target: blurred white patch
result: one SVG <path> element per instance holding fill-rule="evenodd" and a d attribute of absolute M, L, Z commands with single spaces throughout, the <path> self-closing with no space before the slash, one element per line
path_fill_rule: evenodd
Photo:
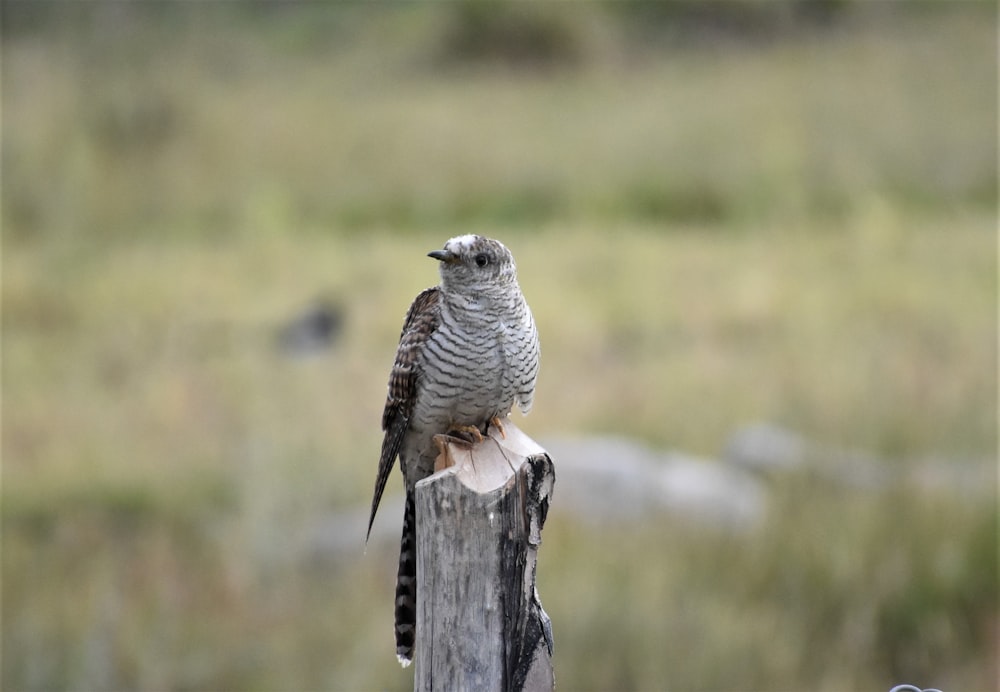
<path fill-rule="evenodd" d="M 472 246 L 478 238 L 478 236 L 473 234 L 466 234 L 464 235 L 454 237 L 447 241 L 446 247 L 450 246 L 454 244 L 467 248 Z"/>

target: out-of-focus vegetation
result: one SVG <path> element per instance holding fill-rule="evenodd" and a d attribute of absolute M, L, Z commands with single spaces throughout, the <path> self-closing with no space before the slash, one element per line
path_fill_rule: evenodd
<path fill-rule="evenodd" d="M 500 237 L 513 249 L 543 337 L 544 360 L 536 408 L 522 426 L 531 435 L 614 433 L 708 455 L 718 453 L 732 429 L 750 420 L 773 420 L 833 446 L 870 450 L 898 468 L 924 459 L 993 467 L 997 447 L 996 14 L 994 4 L 742 3 L 479 4 L 61 3 L 3 2 L 3 327 L 2 684 L 3 689 L 407 689 L 411 673 L 397 669 L 390 640 L 395 544 L 378 544 L 317 559 L 307 539 L 319 516 L 369 502 L 385 381 L 403 313 L 414 293 L 437 280 L 425 253 L 451 235 L 473 231 Z M 949 689 L 990 689 L 997 682 L 997 515 L 993 488 L 976 495 L 936 486 L 847 489 L 794 473 L 774 482 L 766 524 L 736 535 L 667 516 L 640 526 L 582 524 L 555 505 L 540 555 L 539 588 L 555 629 L 557 678 L 561 689 L 886 689 L 902 681 Z M 344 322 L 333 349 L 313 358 L 288 358 L 273 347 L 275 327 L 320 293 L 344 308 Z"/>

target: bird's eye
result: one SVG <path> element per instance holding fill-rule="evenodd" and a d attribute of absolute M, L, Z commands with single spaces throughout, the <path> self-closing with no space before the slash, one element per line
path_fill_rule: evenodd
<path fill-rule="evenodd" d="M 486 267 L 489 263 L 489 257 L 485 254 L 482 253 L 475 256 L 474 261 L 478 267 Z"/>

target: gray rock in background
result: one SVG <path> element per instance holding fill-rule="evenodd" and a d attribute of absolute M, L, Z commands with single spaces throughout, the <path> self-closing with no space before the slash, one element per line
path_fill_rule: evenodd
<path fill-rule="evenodd" d="M 657 451 L 635 441 L 618 437 L 548 438 L 542 443 L 555 463 L 557 476 L 553 512 L 567 511 L 595 521 L 635 519 L 649 512 L 670 512 L 691 520 L 737 526 L 751 526 L 764 516 L 766 497 L 761 481 L 745 471 L 713 461 L 671 451 Z"/>
<path fill-rule="evenodd" d="M 753 530 L 767 513 L 769 486 L 783 475 L 805 473 L 819 480 L 863 490 L 876 490 L 903 483 L 916 490 L 940 490 L 968 493 L 993 493 L 996 488 L 996 461 L 960 462 L 938 459 L 900 465 L 861 451 L 840 449 L 816 443 L 774 424 L 759 423 L 739 428 L 726 443 L 721 460 L 705 459 L 675 451 L 658 450 L 626 437 L 550 437 L 540 441 L 555 465 L 556 477 L 552 513 L 572 516 L 574 521 L 602 523 L 635 521 L 655 513 L 669 514 L 682 521 L 734 530 Z M 368 506 L 358 506 L 317 517 L 300 536 L 309 555 L 321 560 L 362 551 Z M 398 517 L 402 512 L 402 497 L 397 494 L 385 497 L 387 505 L 373 527 L 370 544 L 379 545 L 398 542 Z"/>

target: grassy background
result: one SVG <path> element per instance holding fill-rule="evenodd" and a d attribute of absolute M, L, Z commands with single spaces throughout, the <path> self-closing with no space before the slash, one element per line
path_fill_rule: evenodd
<path fill-rule="evenodd" d="M 849 8 L 818 24 L 756 9 L 749 34 L 703 17 L 677 17 L 653 4 L 498 6 L 487 22 L 471 6 L 241 5 L 3 3 L 3 689 L 407 689 L 412 681 L 392 657 L 390 608 L 396 546 L 379 544 L 317 559 L 304 537 L 319 518 L 369 502 L 386 374 L 410 297 L 437 279 L 425 252 L 464 231 L 500 236 L 513 250 L 542 334 L 545 358 L 534 412 L 522 424 L 530 435 L 622 433 L 661 447 L 715 455 L 735 428 L 751 420 L 775 421 L 829 445 L 869 450 L 900 469 L 930 458 L 995 474 L 997 437 L 996 14 L 991 4 Z M 997 683 L 996 483 L 979 493 L 905 484 L 863 493 L 795 475 L 771 481 L 772 506 L 763 526 L 735 536 L 664 515 L 638 525 L 583 525 L 555 505 L 541 553 L 539 588 L 555 627 L 557 679 L 562 689 L 886 689 L 902 681 L 950 689 L 989 689 Z M 317 295 L 330 295 L 345 311 L 345 328 L 333 351 L 294 361 L 273 349 L 274 329 Z"/>

